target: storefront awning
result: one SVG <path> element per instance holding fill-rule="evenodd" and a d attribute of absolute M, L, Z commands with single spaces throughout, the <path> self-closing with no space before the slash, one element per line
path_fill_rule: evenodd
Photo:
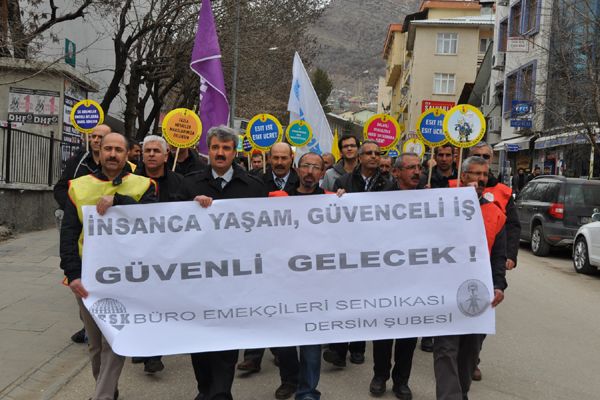
<path fill-rule="evenodd" d="M 498 151 L 517 152 L 523 150 L 528 150 L 531 138 L 531 136 L 520 136 L 514 138 L 508 139 L 500 142 L 493 146 L 493 150 Z"/>
<path fill-rule="evenodd" d="M 571 144 L 584 144 L 589 143 L 588 138 L 586 134 L 581 132 L 566 132 L 564 133 L 541 137 L 535 141 L 535 148 L 536 150 Z"/>

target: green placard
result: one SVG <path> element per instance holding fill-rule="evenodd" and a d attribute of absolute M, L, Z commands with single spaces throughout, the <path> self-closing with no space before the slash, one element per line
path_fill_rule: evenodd
<path fill-rule="evenodd" d="M 73 67 L 77 66 L 76 65 L 76 44 L 68 39 L 65 38 L 65 63 L 70 65 Z"/>

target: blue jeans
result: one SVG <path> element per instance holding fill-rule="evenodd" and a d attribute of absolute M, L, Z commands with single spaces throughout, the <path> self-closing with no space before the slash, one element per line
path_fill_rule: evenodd
<path fill-rule="evenodd" d="M 295 395 L 295 400 L 320 400 L 321 393 L 317 390 L 320 377 L 321 361 L 321 345 L 306 345 L 304 346 L 300 346 L 300 369 L 298 387 L 297 391 Z"/>

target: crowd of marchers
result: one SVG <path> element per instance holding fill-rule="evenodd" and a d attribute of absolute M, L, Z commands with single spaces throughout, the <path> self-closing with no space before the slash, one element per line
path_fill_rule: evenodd
<path fill-rule="evenodd" d="M 294 162 L 293 148 L 285 143 L 275 143 L 266 157 L 256 153 L 248 162 L 237 154 L 239 135 L 233 130 L 222 125 L 207 132 L 208 161 L 191 149 L 179 149 L 177 154 L 161 136 L 147 136 L 142 143 L 132 143 L 105 125 L 99 125 L 88 137 L 88 146 L 69 160 L 54 190 L 55 198 L 62 213 L 60 244 L 61 265 L 68 285 L 75 295 L 84 328 L 70 339 L 88 344 L 95 384 L 93 400 L 118 399 L 118 381 L 126 358 L 114 353 L 82 301 L 89 294 L 81 281 L 82 206 L 93 205 L 102 216 L 111 206 L 190 200 L 205 208 L 210 207 L 214 200 L 259 197 L 320 195 L 327 194 L 340 196 L 351 193 L 473 186 L 479 198 L 486 234 L 494 287 L 493 308 L 502 302 L 507 285 L 505 272 L 516 267 L 520 228 L 511 189 L 498 181 L 489 170 L 493 155 L 491 147 L 482 142 L 469 149 L 465 160 L 458 162 L 458 151 L 449 145 L 437 146 L 431 159 L 424 163 L 416 153 L 404 153 L 393 159 L 384 155 L 376 142 L 367 140 L 362 143 L 355 136 L 342 136 L 337 144 L 342 157 L 337 163 L 331 154 L 305 153 Z M 280 372 L 281 384 L 274 391 L 275 399 L 317 400 L 321 395 L 318 388 L 322 360 L 339 368 L 345 368 L 347 363 L 364 364 L 366 343 L 362 342 L 270 348 Z M 478 364 L 485 336 L 477 334 L 421 338 L 421 351 L 432 352 L 437 400 L 467 400 L 472 381 L 483 379 Z M 191 361 L 197 383 L 197 392 L 189 395 L 196 400 L 229 400 L 236 369 L 250 373 L 259 373 L 265 349 L 247 349 L 238 364 L 238 350 L 208 352 L 191 354 Z M 375 396 L 384 395 L 391 377 L 391 389 L 398 399 L 413 399 L 409 384 L 413 357 L 418 337 L 373 341 L 373 377 L 366 391 Z M 143 363 L 145 373 L 157 373 L 164 369 L 160 353 L 152 357 L 132 358 L 133 363 Z"/>

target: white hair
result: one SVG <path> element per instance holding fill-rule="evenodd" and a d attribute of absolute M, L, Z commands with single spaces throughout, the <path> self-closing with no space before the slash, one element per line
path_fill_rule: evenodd
<path fill-rule="evenodd" d="M 152 142 L 158 142 L 160 143 L 162 148 L 165 153 L 168 151 L 168 148 L 166 140 L 162 137 L 157 135 L 149 135 L 144 138 L 142 147 L 142 151 L 143 151 L 147 143 Z"/>

